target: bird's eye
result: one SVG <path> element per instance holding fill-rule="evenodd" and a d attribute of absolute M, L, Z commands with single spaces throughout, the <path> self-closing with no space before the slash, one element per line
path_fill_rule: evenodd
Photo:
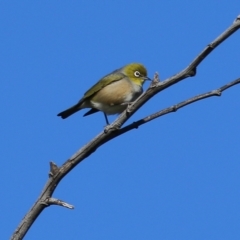
<path fill-rule="evenodd" d="M 141 75 L 139 71 L 135 71 L 134 73 L 135 77 L 140 77 Z"/>

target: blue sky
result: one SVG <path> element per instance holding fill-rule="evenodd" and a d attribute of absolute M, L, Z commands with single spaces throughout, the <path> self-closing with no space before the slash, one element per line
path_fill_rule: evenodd
<path fill-rule="evenodd" d="M 222 1 L 159 1 L 155 0 L 141 1 L 93 1 L 0 1 L 0 66 L 1 92 L 0 96 L 1 126 L 0 140 L 1 144 L 1 209 L 0 221 L 4 223 L 1 235 L 3 239 L 8 239 L 23 217 L 36 200 L 48 178 L 49 162 L 53 161 L 60 165 L 101 131 L 105 125 L 103 115 L 99 113 L 83 118 L 84 110 L 65 120 L 58 118 L 56 114 L 76 103 L 87 89 L 106 74 L 128 63 L 141 62 L 147 67 L 149 76 L 153 78 L 154 72 L 158 71 L 162 80 L 185 68 L 200 51 L 230 25 L 240 12 L 240 0 Z M 236 86 L 223 93 L 221 97 L 215 97 L 195 103 L 143 126 L 107 143 L 86 159 L 63 179 L 53 196 L 74 205 L 76 209 L 70 210 L 55 206 L 45 209 L 27 234 L 25 239 L 106 239 L 162 239 L 166 240 L 191 239 L 239 239 L 240 231 L 240 176 L 240 152 L 239 148 L 240 136 L 239 94 L 240 86 Z M 240 77 L 239 65 L 240 61 L 239 47 L 240 31 L 236 33 L 220 46 L 199 66 L 196 77 L 187 79 L 157 95 L 142 107 L 127 123 L 134 121 L 193 96 L 218 88 L 228 82 Z M 113 121 L 115 116 L 108 118 Z"/>

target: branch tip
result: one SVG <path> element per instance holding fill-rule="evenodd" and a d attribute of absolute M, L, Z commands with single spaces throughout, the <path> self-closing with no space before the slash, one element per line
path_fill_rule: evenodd
<path fill-rule="evenodd" d="M 157 85 L 160 81 L 158 72 L 155 72 L 153 79 L 150 85 L 150 88 L 152 88 L 156 86 L 157 86 Z"/>
<path fill-rule="evenodd" d="M 55 175 L 59 172 L 59 168 L 58 167 L 55 163 L 51 161 L 50 164 L 50 168 L 49 177 L 53 177 Z"/>

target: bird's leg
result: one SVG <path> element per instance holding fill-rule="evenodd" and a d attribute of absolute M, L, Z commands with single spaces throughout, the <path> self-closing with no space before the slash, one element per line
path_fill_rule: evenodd
<path fill-rule="evenodd" d="M 106 113 L 104 113 L 104 115 L 107 125 L 109 125 L 109 123 Z"/>
<path fill-rule="evenodd" d="M 104 133 L 108 133 L 109 131 L 113 132 L 111 131 L 115 131 L 121 128 L 119 127 L 121 126 L 119 126 L 115 124 L 116 125 L 111 124 L 107 125 L 104 129 Z"/>
<path fill-rule="evenodd" d="M 115 124 L 114 126 L 113 123 L 111 124 L 110 125 L 106 114 L 105 112 L 104 114 L 107 125 L 104 129 L 104 133 L 108 133 L 110 131 L 115 131 L 119 129 L 121 127 Z"/>

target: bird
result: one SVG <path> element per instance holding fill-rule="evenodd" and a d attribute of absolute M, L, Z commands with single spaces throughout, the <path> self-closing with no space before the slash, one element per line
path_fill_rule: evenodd
<path fill-rule="evenodd" d="M 143 90 L 142 86 L 146 80 L 151 80 L 147 75 L 147 70 L 143 64 L 137 63 L 131 63 L 114 71 L 100 79 L 96 84 L 91 87 L 75 105 L 57 114 L 59 116 L 63 119 L 65 119 L 82 109 L 92 108 L 82 116 L 87 116 L 96 112 L 101 111 L 104 113 L 106 124 L 109 125 L 109 122 L 107 116 L 108 115 L 120 114 L 126 109 L 129 104 L 135 100 L 142 94 Z"/>

